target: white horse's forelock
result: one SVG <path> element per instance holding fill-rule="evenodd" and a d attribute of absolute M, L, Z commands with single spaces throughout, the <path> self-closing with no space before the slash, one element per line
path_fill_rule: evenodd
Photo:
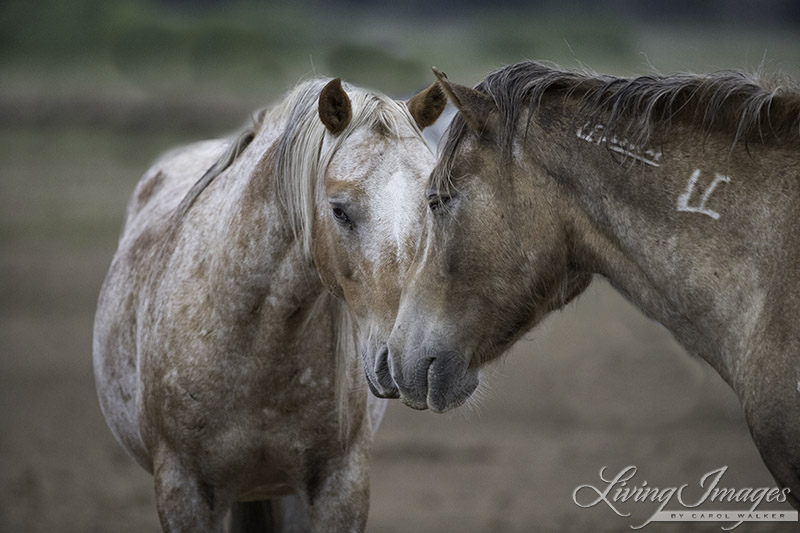
<path fill-rule="evenodd" d="M 278 143 L 273 175 L 292 230 L 296 238 L 300 240 L 307 257 L 311 256 L 311 233 L 316 201 L 328 166 L 345 139 L 360 127 L 379 128 L 391 137 L 399 137 L 401 125 L 408 125 L 423 140 L 422 134 L 405 105 L 379 93 L 371 92 L 343 83 L 343 87 L 351 100 L 352 118 L 345 130 L 335 136 L 330 135 L 318 116 L 318 101 L 321 90 L 331 80 L 316 78 L 298 84 L 281 106 L 287 114 L 284 131 Z M 326 143 L 326 134 L 331 137 Z"/>

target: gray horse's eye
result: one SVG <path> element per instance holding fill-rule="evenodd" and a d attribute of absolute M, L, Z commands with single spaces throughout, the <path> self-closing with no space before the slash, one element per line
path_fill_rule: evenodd
<path fill-rule="evenodd" d="M 432 194 L 428 196 L 428 202 L 429 208 L 433 213 L 447 207 L 453 197 L 445 194 L 436 194 Z"/>

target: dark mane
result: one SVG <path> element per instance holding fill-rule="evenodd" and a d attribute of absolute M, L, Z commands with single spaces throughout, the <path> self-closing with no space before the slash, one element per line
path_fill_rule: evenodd
<path fill-rule="evenodd" d="M 505 162 L 509 161 L 519 118 L 524 115 L 524 108 L 540 106 L 545 95 L 562 95 L 565 104 L 568 98 L 577 99 L 581 124 L 588 122 L 602 124 L 606 135 L 624 138 L 640 146 L 646 145 L 654 136 L 664 135 L 672 124 L 679 121 L 694 125 L 703 136 L 713 131 L 729 132 L 732 146 L 738 142 L 778 144 L 800 139 L 800 88 L 787 78 L 764 79 L 761 75 L 732 71 L 723 71 L 706 75 L 685 74 L 653 75 L 623 78 L 582 71 L 574 71 L 530 61 L 501 68 L 489 74 L 476 88 L 492 97 L 500 113 L 499 141 Z M 448 178 L 456 146 L 467 126 L 458 115 L 452 122 L 442 151 L 445 173 L 434 172 L 434 185 L 443 186 Z"/>

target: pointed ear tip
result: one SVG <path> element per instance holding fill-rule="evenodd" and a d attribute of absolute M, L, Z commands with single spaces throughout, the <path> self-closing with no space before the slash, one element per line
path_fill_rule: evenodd
<path fill-rule="evenodd" d="M 323 93 L 331 90 L 343 90 L 341 78 L 337 77 L 332 79 L 327 83 L 323 89 Z"/>
<path fill-rule="evenodd" d="M 342 85 L 340 78 L 335 78 L 330 80 L 322 90 L 319 96 L 318 113 L 320 119 L 330 133 L 337 135 L 343 131 L 349 124 L 352 117 L 351 103 L 349 98 Z"/>

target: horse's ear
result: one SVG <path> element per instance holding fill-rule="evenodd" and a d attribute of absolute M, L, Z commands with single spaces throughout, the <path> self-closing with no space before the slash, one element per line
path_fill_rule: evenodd
<path fill-rule="evenodd" d="M 352 118 L 352 110 L 350 100 L 342 86 L 340 78 L 335 78 L 328 83 L 320 93 L 318 111 L 321 120 L 331 134 L 337 135 L 342 132 L 348 125 Z"/>
<path fill-rule="evenodd" d="M 433 67 L 432 69 L 439 83 L 447 96 L 459 111 L 469 127 L 475 131 L 482 132 L 486 131 L 497 108 L 491 97 L 474 89 L 449 82 L 446 74 Z"/>
<path fill-rule="evenodd" d="M 408 109 L 420 130 L 432 125 L 438 119 L 445 107 L 447 102 L 447 98 L 439 82 L 437 81 L 427 88 L 412 97 L 407 103 Z"/>

